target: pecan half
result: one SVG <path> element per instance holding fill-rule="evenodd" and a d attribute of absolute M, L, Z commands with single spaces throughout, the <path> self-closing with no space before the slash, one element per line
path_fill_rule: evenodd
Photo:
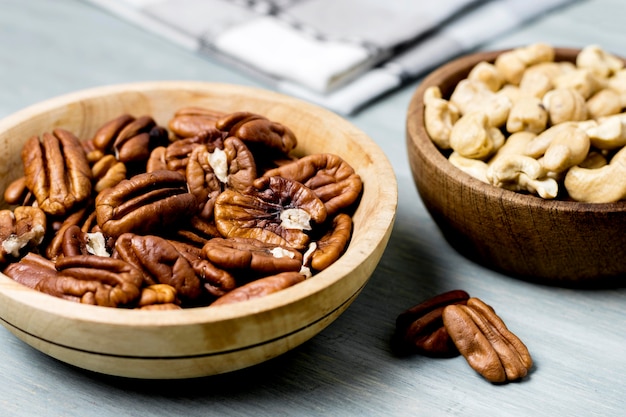
<path fill-rule="evenodd" d="M 189 263 L 201 281 L 206 291 L 214 297 L 219 297 L 236 288 L 236 281 L 233 275 L 229 272 L 218 267 L 204 257 L 202 250 L 192 245 L 177 241 L 169 241 Z"/>
<path fill-rule="evenodd" d="M 55 277 L 43 279 L 37 283 L 35 289 L 54 296 L 72 301 L 88 304 L 111 307 L 125 306 L 130 305 L 138 300 L 143 279 L 142 272 L 125 261 L 113 258 L 90 255 L 78 255 L 56 259 L 56 266 L 58 273 Z"/>
<path fill-rule="evenodd" d="M 347 162 L 337 155 L 324 153 L 305 156 L 290 163 L 265 172 L 263 176 L 280 176 L 300 182 L 309 188 L 325 203 L 329 217 L 354 203 L 359 197 L 363 187 L 361 178 Z"/>
<path fill-rule="evenodd" d="M 46 232 L 47 224 L 45 213 L 40 208 L 29 206 L 18 206 L 13 211 L 8 209 L 0 210 L 0 263 L 4 263 L 20 256 L 24 248 L 29 249 L 37 247 L 43 240 Z"/>
<path fill-rule="evenodd" d="M 155 231 L 166 229 L 173 225 L 194 215 L 198 206 L 195 196 L 187 191 L 187 186 L 184 176 L 174 171 L 163 170 L 139 174 L 99 193 L 96 199 L 96 213 L 98 225 L 106 235 L 117 237 L 123 233 L 132 232 L 140 234 L 149 234 Z"/>
<path fill-rule="evenodd" d="M 460 304 L 465 304 L 470 297 L 464 290 L 452 290 L 426 300 L 404 311 L 397 317 L 395 332 L 392 338 L 392 347 L 395 353 L 402 355 L 417 353 L 429 356 L 444 357 L 457 356 L 459 353 L 444 327 L 442 314 L 446 306 Z"/>
<path fill-rule="evenodd" d="M 499 383 L 516 380 L 525 377 L 532 366 L 532 360 L 527 348 L 516 335 L 510 332 L 502 320 L 498 317 L 493 309 L 477 298 L 470 298 L 465 305 L 452 305 L 445 308 L 443 312 L 444 325 L 455 345 L 471 367 L 490 382 Z"/>
<path fill-rule="evenodd" d="M 62 248 L 63 256 L 87 255 L 110 256 L 107 246 L 106 240 L 104 236 L 101 232 L 90 233 L 82 231 L 80 227 L 75 224 L 71 224 L 63 231 Z"/>
<path fill-rule="evenodd" d="M 188 161 L 186 169 L 186 177 L 190 192 L 196 196 L 201 205 L 200 210 L 201 216 L 205 218 L 212 218 L 215 199 L 227 187 L 237 190 L 243 190 L 251 185 L 256 176 L 256 167 L 253 155 L 242 141 L 234 137 L 230 137 L 222 142 L 215 144 L 198 146 L 193 151 Z"/>
<path fill-rule="evenodd" d="M 144 273 L 144 280 L 148 285 L 161 284 L 167 284 L 173 287 L 181 300 L 192 301 L 198 299 L 202 294 L 202 284 L 191 265 L 181 253 L 166 239 L 152 235 L 142 236 L 130 233 L 126 233 L 119 236 L 114 247 L 118 257 L 131 264 Z"/>
<path fill-rule="evenodd" d="M 320 239 L 315 242 L 316 247 L 311 256 L 311 267 L 316 270 L 320 271 L 326 268 L 336 261 L 343 253 L 350 239 L 352 231 L 352 218 L 347 214 L 343 213 L 339 213 L 333 219 L 331 228 Z"/>
<path fill-rule="evenodd" d="M 219 111 L 200 107 L 186 107 L 180 109 L 175 113 L 173 118 L 168 122 L 168 128 L 178 136 L 184 138 L 196 136 L 207 130 L 215 129 L 215 125 L 217 120 L 224 116 L 224 113 Z"/>
<path fill-rule="evenodd" d="M 110 155 L 105 155 L 92 165 L 92 173 L 95 183 L 92 189 L 97 193 L 107 188 L 113 187 L 126 178 L 127 172 L 126 165 L 122 162 L 118 161 L 115 156 L 108 154 Z"/>
<path fill-rule="evenodd" d="M 219 267 L 225 269 L 249 270 L 266 275 L 289 271 L 299 271 L 302 265 L 302 254 L 296 250 L 290 248 L 290 247 L 271 244 L 255 239 L 245 238 L 231 238 L 227 239 L 219 238 L 214 238 L 207 242 L 202 250 L 204 256 L 210 261 Z"/>
<path fill-rule="evenodd" d="M 195 136 L 177 140 L 169 144 L 164 151 L 163 160 L 167 168 L 173 171 L 177 171 L 184 175 L 186 173 L 186 169 L 189 158 L 196 147 L 203 145 L 210 144 L 215 147 L 222 146 L 221 143 L 225 138 L 225 133 L 214 128 L 203 131 Z"/>
<path fill-rule="evenodd" d="M 3 269 L 3 273 L 15 281 L 35 290 L 40 281 L 50 279 L 54 279 L 58 273 L 53 262 L 38 254 L 29 252 L 17 262 L 10 263 Z"/>
<path fill-rule="evenodd" d="M 210 306 L 216 306 L 234 303 L 259 298 L 282 290 L 290 287 L 304 281 L 306 277 L 298 272 L 284 272 L 279 274 L 255 280 L 236 288 L 213 302 Z"/>
<path fill-rule="evenodd" d="M 284 154 L 288 154 L 296 147 L 297 143 L 296 137 L 290 129 L 280 123 L 272 121 L 261 115 L 248 112 L 235 112 L 224 116 L 217 121 L 215 126 L 220 130 L 227 132 L 229 136 L 234 136 L 240 139 L 249 145 L 260 145 L 271 150 Z"/>
<path fill-rule="evenodd" d="M 272 244 L 289 246 L 299 250 L 304 249 L 310 240 L 309 235 L 304 232 L 312 229 L 312 224 L 319 224 L 324 222 L 326 218 L 326 209 L 324 203 L 309 189 L 298 182 L 279 177 L 261 177 L 254 181 L 254 185 L 243 192 L 228 189 L 221 193 L 216 200 L 214 211 L 215 222 L 220 233 L 226 237 L 235 237 L 254 238 Z"/>
<path fill-rule="evenodd" d="M 85 152 L 78 138 L 66 130 L 57 128 L 51 133 L 44 133 L 41 140 L 36 136 L 31 137 L 25 144 L 21 154 L 25 172 L 25 181 L 28 188 L 35 195 L 39 207 L 47 213 L 54 215 L 63 215 L 75 206 L 90 197 L 92 188 L 91 180 L 92 176 Z"/>

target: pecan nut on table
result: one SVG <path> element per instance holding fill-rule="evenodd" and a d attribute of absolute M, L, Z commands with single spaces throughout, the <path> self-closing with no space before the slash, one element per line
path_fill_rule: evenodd
<path fill-rule="evenodd" d="M 4 200 L 14 208 L 0 210 L 0 264 L 5 275 L 31 288 L 71 301 L 110 307 L 152 309 L 158 310 L 233 303 L 271 294 L 308 279 L 337 260 L 348 245 L 352 231 L 352 216 L 363 187 L 360 177 L 344 159 L 332 154 L 292 155 L 298 140 L 287 126 L 250 112 L 223 113 L 217 110 L 193 107 L 178 109 L 165 128 L 148 115 L 137 117 L 124 113 L 102 125 L 91 138 L 81 139 L 61 127 L 27 139 L 21 156 L 25 169 L 23 177 L 17 178 L 5 189 Z"/>
<path fill-rule="evenodd" d="M 521 340 L 508 329 L 502 320 L 489 305 L 461 290 L 453 290 L 433 297 L 401 313 L 396 319 L 396 330 L 392 338 L 392 347 L 397 354 L 405 355 L 416 353 L 436 357 L 452 357 L 462 355 L 473 369 L 492 383 L 503 383 L 524 378 L 532 367 L 532 359 L 527 348 Z"/>

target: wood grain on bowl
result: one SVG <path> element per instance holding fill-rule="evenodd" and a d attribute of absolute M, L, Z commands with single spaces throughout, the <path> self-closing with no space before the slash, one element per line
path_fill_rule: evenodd
<path fill-rule="evenodd" d="M 393 170 L 381 149 L 361 131 L 334 113 L 284 95 L 249 87 L 209 83 L 172 81 L 136 83 L 103 87 L 73 93 L 31 106 L 0 121 L 1 174 L 0 187 L 3 191 L 10 182 L 21 175 L 20 151 L 26 139 L 57 127 L 63 127 L 83 139 L 89 139 L 102 124 L 124 113 L 136 116 L 150 115 L 161 125 L 165 125 L 177 109 L 192 106 L 221 110 L 225 112 L 244 111 L 256 112 L 290 127 L 298 138 L 297 154 L 302 155 L 320 152 L 334 153 L 344 158 L 362 178 L 364 187 L 360 202 L 353 216 L 354 225 L 352 238 L 344 255 L 332 265 L 312 278 L 279 292 L 257 299 L 224 306 L 191 308 L 175 311 L 144 311 L 84 305 L 53 297 L 30 289 L 0 274 L 0 322 L 15 335 L 38 350 L 69 364 L 96 372 L 135 378 L 188 378 L 223 373 L 260 363 L 294 348 L 320 332 L 333 321 L 354 301 L 374 271 L 387 244 L 395 217 L 397 201 L 397 189 Z"/>
<path fill-rule="evenodd" d="M 452 165 L 430 139 L 424 126 L 424 91 L 431 86 L 439 86 L 444 97 L 449 97 L 456 84 L 467 76 L 472 67 L 482 61 L 493 62 L 502 51 L 488 51 L 465 56 L 447 64 L 429 74 L 415 91 L 408 109 L 406 123 L 406 144 L 413 177 L 418 191 L 428 211 L 451 246 L 472 260 L 506 274 L 535 281 L 560 285 L 583 285 L 618 280 L 626 274 L 626 202 L 596 204 L 544 199 L 535 196 L 502 189 L 477 180 Z M 555 61 L 574 61 L 579 49 L 555 48 Z"/>

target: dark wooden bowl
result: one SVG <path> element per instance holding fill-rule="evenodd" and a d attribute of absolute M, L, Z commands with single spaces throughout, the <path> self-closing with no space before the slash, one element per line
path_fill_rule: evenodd
<path fill-rule="evenodd" d="M 448 97 L 457 83 L 467 76 L 472 67 L 480 61 L 493 62 L 501 51 L 477 53 L 459 58 L 437 69 L 427 76 L 414 93 L 408 109 L 406 124 L 406 144 L 413 177 L 420 196 L 430 214 L 451 246 L 466 257 L 485 266 L 512 276 L 555 285 L 623 285 L 626 271 L 626 202 L 598 204 L 548 200 L 495 187 L 477 180 L 453 166 L 433 143 L 425 130 L 423 94 L 428 87 L 438 84 L 444 97 Z M 574 61 L 579 49 L 556 48 L 556 61 Z"/>

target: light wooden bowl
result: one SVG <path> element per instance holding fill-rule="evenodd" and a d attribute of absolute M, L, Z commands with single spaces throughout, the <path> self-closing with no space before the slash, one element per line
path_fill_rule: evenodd
<path fill-rule="evenodd" d="M 331 112 L 298 100 L 272 92 L 240 86 L 195 82 L 148 82 L 97 88 L 70 94 L 32 106 L 0 121 L 1 189 L 21 174 L 20 149 L 27 138 L 56 127 L 64 127 L 82 138 L 89 138 L 101 124 L 125 112 L 138 116 L 149 114 L 161 125 L 166 125 L 176 109 L 187 106 L 201 106 L 226 111 L 249 111 L 258 113 L 289 126 L 299 138 L 297 151 L 301 153 L 332 152 L 344 158 L 362 178 L 364 185 L 363 195 L 355 214 L 353 236 L 345 254 L 326 270 L 295 286 L 264 298 L 218 307 L 202 307 L 176 311 L 141 311 L 84 305 L 56 298 L 27 288 L 0 274 L 0 320 L 5 327 L 23 341 L 48 355 L 81 368 L 112 375 L 151 379 L 171 379 L 203 376 L 227 372 L 257 364 L 279 355 L 303 343 L 321 331 L 338 317 L 356 298 L 377 266 L 390 236 L 397 206 L 397 185 L 393 170 L 381 149 L 367 136 L 348 122 Z"/>
<path fill-rule="evenodd" d="M 544 283 L 566 286 L 620 285 L 626 272 L 626 202 L 595 204 L 566 201 L 547 200 L 502 189 L 481 182 L 453 166 L 433 143 L 425 130 L 423 94 L 428 86 L 439 85 L 445 98 L 449 97 L 455 85 L 466 76 L 474 65 L 483 60 L 493 62 L 501 50 L 477 53 L 459 58 L 435 70 L 425 78 L 415 91 L 408 109 L 406 123 L 406 144 L 413 177 L 419 193 L 428 211 L 451 246 L 462 254 L 476 262 L 509 275 Z M 573 61 L 579 50 L 574 49 L 556 48 L 556 61 Z"/>

